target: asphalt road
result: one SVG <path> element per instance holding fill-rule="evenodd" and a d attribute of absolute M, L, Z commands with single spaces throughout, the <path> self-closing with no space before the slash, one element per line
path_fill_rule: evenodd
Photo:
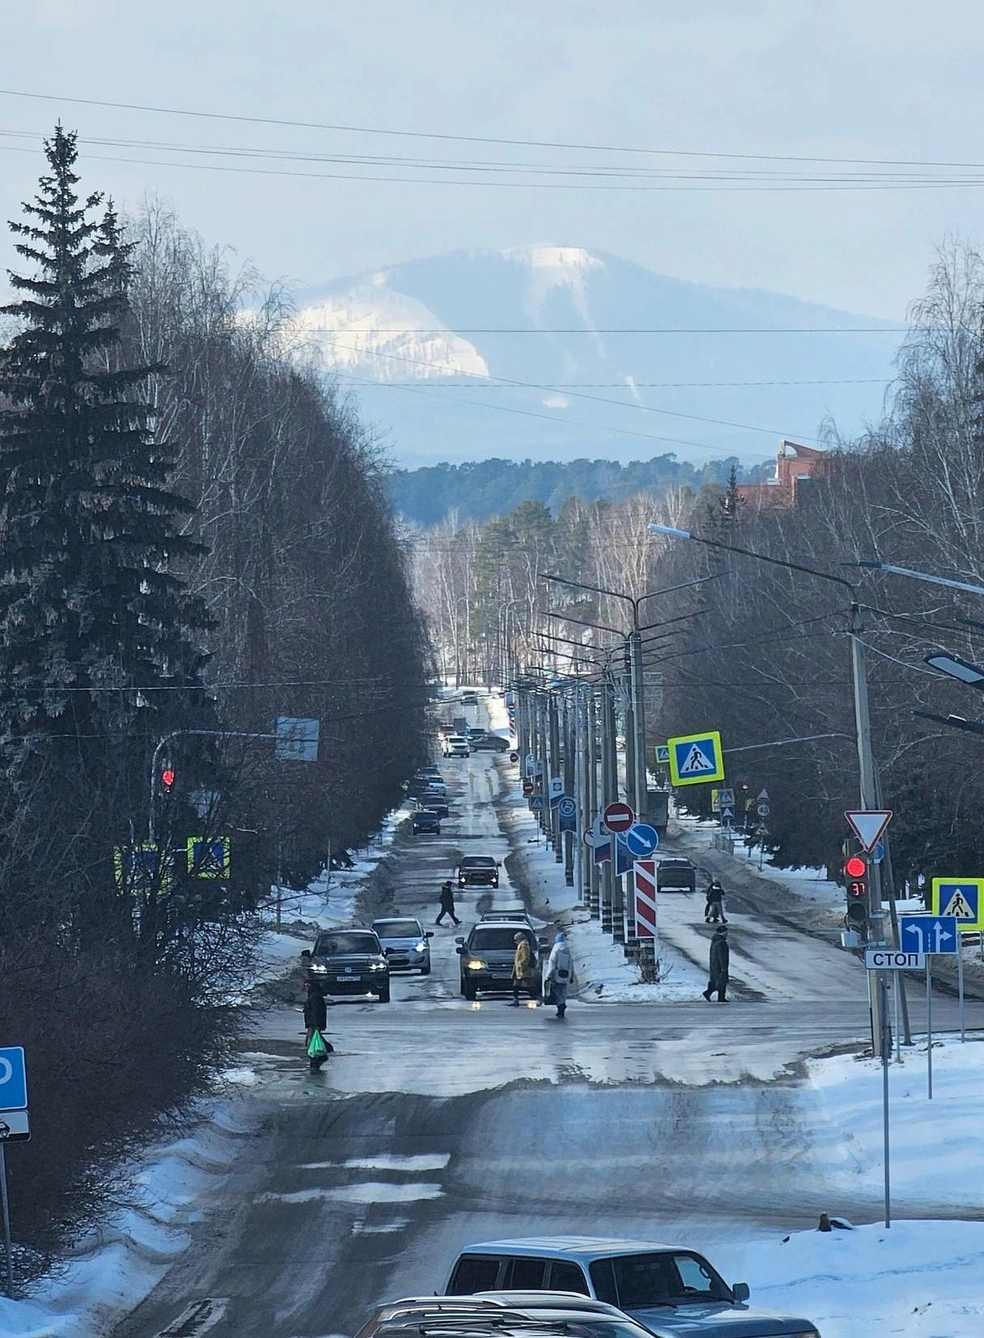
<path fill-rule="evenodd" d="M 340 1003 L 328 1015 L 336 1052 L 318 1079 L 306 1073 L 299 1010 L 280 1005 L 261 1014 L 242 1060 L 258 1077 L 247 1099 L 263 1120 L 215 1201 L 206 1206 L 191 1247 L 141 1307 L 116 1332 L 121 1338 L 314 1338 L 354 1332 L 374 1303 L 393 1295 L 438 1291 L 462 1242 L 544 1233 L 629 1234 L 692 1244 L 738 1267 L 742 1239 L 811 1226 L 824 1208 L 860 1221 L 878 1218 L 881 1185 L 801 1078 L 801 1056 L 863 1037 L 867 1024 L 864 977 L 853 958 L 761 915 L 735 918 L 735 971 L 745 985 L 735 1003 L 613 1004 L 572 1002 L 565 1025 L 545 1009 L 508 1009 L 500 998 L 469 1004 L 460 998 L 453 929 L 435 929 L 432 976 L 394 979 L 392 1004 Z M 503 763 L 484 754 L 444 765 L 451 779 L 453 812 L 440 837 L 419 837 L 400 859 L 398 910 L 434 920 L 437 887 L 460 851 L 507 857 L 498 808 L 505 800 Z M 707 936 L 695 901 L 667 899 L 667 932 L 683 951 L 703 961 Z M 458 908 L 467 925 L 482 909 L 518 899 L 506 876 L 498 893 L 468 893 Z M 932 1216 L 933 1204 L 907 1204 L 900 1193 L 895 1212 Z M 936 1004 L 939 1026 L 954 1025 L 954 1004 L 941 998 Z M 970 1020 L 984 1025 L 984 1012 L 975 1004 Z"/>

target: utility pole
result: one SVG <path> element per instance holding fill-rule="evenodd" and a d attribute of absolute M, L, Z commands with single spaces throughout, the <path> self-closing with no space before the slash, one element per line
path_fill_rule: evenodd
<path fill-rule="evenodd" d="M 600 715 L 602 781 L 598 807 L 599 811 L 618 797 L 617 783 L 615 729 L 615 717 L 613 691 L 610 675 L 606 672 L 601 682 Z M 603 863 L 601 867 L 601 926 L 604 932 L 614 933 L 615 886 L 614 863 L 613 859 Z"/>
<path fill-rule="evenodd" d="M 586 693 L 586 717 L 584 735 L 584 751 L 585 801 L 581 829 L 585 832 L 599 810 L 598 796 L 597 749 L 597 710 L 596 697 L 593 687 L 588 687 Z M 587 895 L 583 898 L 592 917 L 599 918 L 599 891 L 600 883 L 598 867 L 594 860 L 593 849 L 587 854 L 582 851 L 583 866 L 587 866 L 588 876 L 586 880 Z"/>
<path fill-rule="evenodd" d="M 572 691 L 564 696 L 564 710 L 565 720 L 563 762 L 564 794 L 568 796 L 575 796 L 577 760 L 578 752 L 576 741 L 577 717 L 579 692 L 576 683 Z M 565 874 L 565 884 L 570 887 L 574 887 L 574 844 L 578 833 L 567 830 L 563 835 Z M 557 819 L 559 828 L 559 808 Z"/>

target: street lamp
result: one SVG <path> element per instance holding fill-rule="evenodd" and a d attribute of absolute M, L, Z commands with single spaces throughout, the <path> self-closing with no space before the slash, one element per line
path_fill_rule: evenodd
<path fill-rule="evenodd" d="M 648 530 L 671 538 L 682 539 L 753 559 L 770 565 L 805 574 L 838 586 L 848 592 L 849 636 L 851 651 L 852 682 L 858 756 L 860 805 L 862 809 L 878 809 L 877 782 L 871 734 L 866 673 L 860 609 L 855 585 L 844 577 L 711 538 L 706 538 L 679 528 L 650 523 Z M 868 915 L 872 923 L 874 946 L 883 946 L 886 940 L 881 898 L 880 865 L 873 863 L 869 884 Z M 871 1020 L 873 1053 L 879 1056 L 883 1043 L 880 996 L 877 971 L 867 973 Z"/>
<path fill-rule="evenodd" d="M 647 800 L 644 684 L 642 667 L 641 632 L 662 624 L 655 623 L 645 627 L 640 626 L 639 611 L 641 605 L 652 598 L 700 585 L 710 580 L 717 579 L 726 573 L 718 573 L 646 593 L 637 597 L 595 585 L 576 581 L 551 573 L 540 573 L 539 577 L 545 581 L 599 594 L 627 603 L 631 610 L 631 630 L 625 635 L 628 644 L 629 676 L 630 682 L 626 726 L 627 743 L 631 744 L 631 764 L 629 768 L 628 787 L 632 804 L 637 814 L 644 813 Z M 617 630 L 605 627 L 600 630 L 613 631 Z"/>
<path fill-rule="evenodd" d="M 876 570 L 891 574 L 905 576 L 969 593 L 984 595 L 984 586 L 959 581 L 911 569 L 880 561 L 858 561 L 854 563 L 846 564 L 869 570 Z"/>

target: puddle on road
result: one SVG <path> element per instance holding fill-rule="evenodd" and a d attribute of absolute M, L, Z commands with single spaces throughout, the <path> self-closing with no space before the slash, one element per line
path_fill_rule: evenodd
<path fill-rule="evenodd" d="M 432 1170 L 440 1170 L 446 1167 L 450 1160 L 451 1153 L 436 1153 L 411 1155 L 381 1154 L 371 1157 L 355 1158 L 342 1161 L 327 1161 L 301 1164 L 300 1169 L 312 1170 L 350 1169 L 410 1172 Z"/>
<path fill-rule="evenodd" d="M 399 1184 L 380 1182 L 366 1182 L 355 1185 L 317 1188 L 285 1193 L 263 1193 L 253 1200 L 257 1203 L 277 1202 L 291 1204 L 311 1202 L 319 1200 L 338 1202 L 375 1204 L 387 1202 L 412 1202 L 437 1199 L 443 1195 L 443 1188 L 437 1183 Z"/>

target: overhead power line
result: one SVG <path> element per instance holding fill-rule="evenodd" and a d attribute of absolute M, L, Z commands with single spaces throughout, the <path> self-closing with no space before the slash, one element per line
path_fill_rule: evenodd
<path fill-rule="evenodd" d="M 744 153 L 730 151 L 675 149 L 510 137 L 481 136 L 332 122 L 321 122 L 135 103 L 22 90 L 0 89 L 0 96 L 207 120 L 216 120 L 299 129 L 311 129 L 350 134 L 363 134 L 462 143 L 675 157 L 713 158 L 732 161 L 810 163 L 936 169 L 984 170 L 984 163 L 963 161 L 836 157 L 832 156 Z"/>

